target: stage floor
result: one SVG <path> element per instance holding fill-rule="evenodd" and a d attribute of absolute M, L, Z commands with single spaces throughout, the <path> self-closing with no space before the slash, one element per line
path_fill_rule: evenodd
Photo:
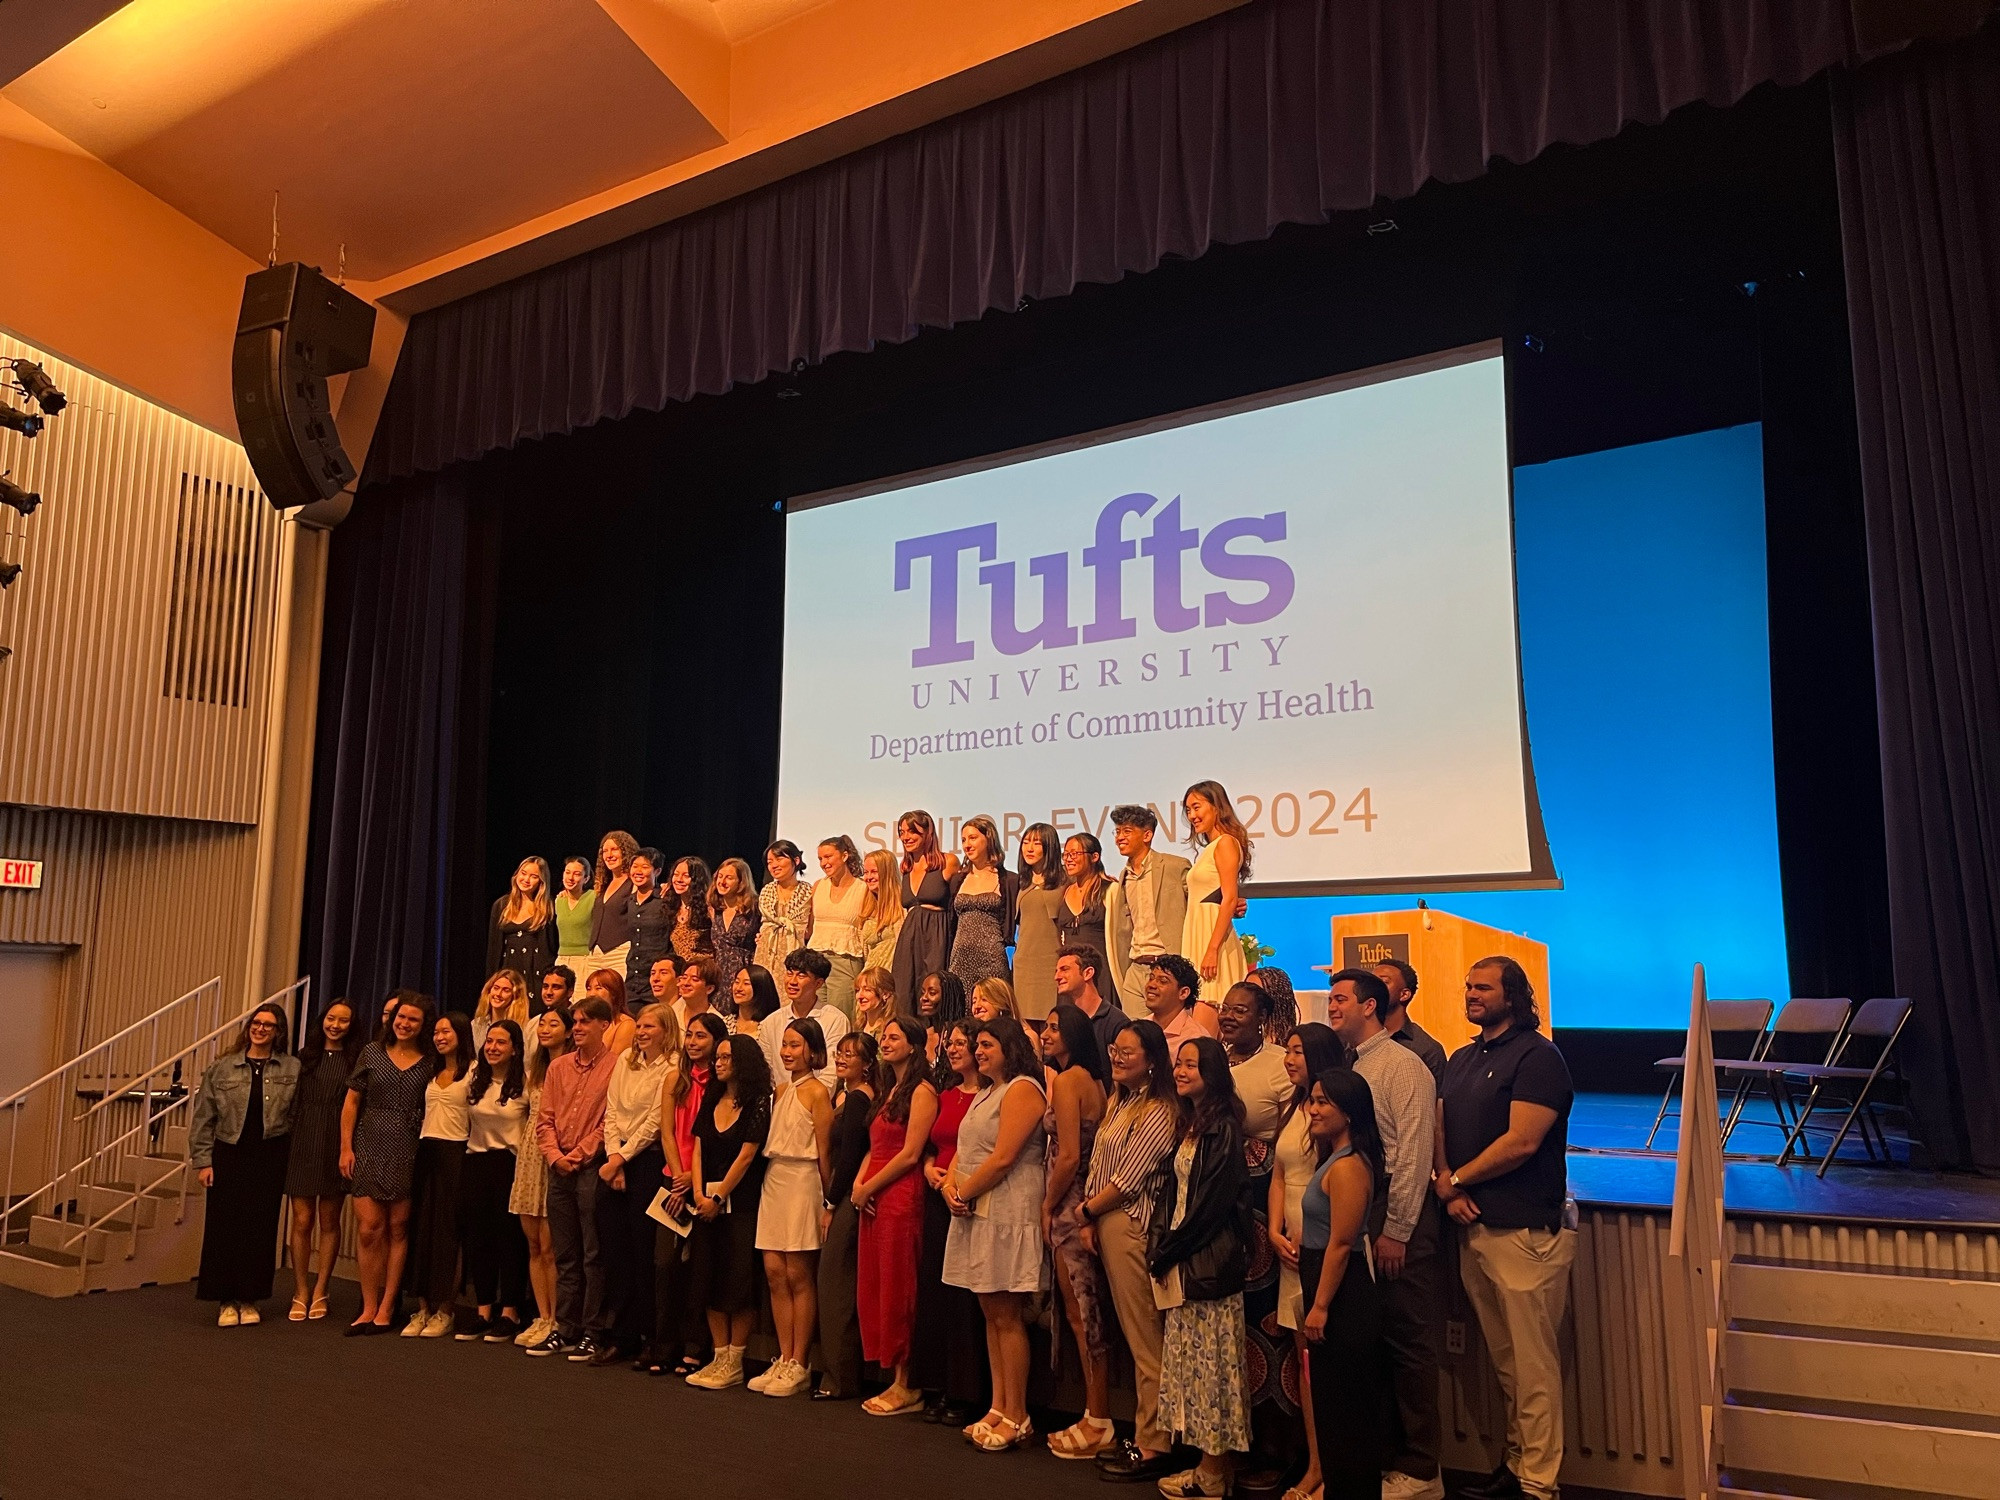
<path fill-rule="evenodd" d="M 1770 1161 L 1730 1159 L 1725 1168 L 1725 1211 L 1736 1214 L 1879 1223 L 1951 1225 L 1989 1229 L 2000 1227 L 2000 1182 L 1971 1174 L 1942 1173 L 1919 1167 L 1870 1165 L 1852 1133 L 1834 1167 L 1820 1180 L 1816 1162 L 1780 1168 Z M 1580 1094 L 1570 1119 L 1568 1171 L 1572 1189 L 1580 1202 L 1594 1206 L 1663 1209 L 1672 1205 L 1677 1121 L 1668 1119 L 1649 1154 L 1642 1149 L 1659 1104 L 1659 1095 Z M 1783 1143 L 1768 1105 L 1752 1106 L 1732 1141 L 1731 1152 L 1757 1150 L 1773 1156 Z M 1908 1144 L 1891 1126 L 1889 1138 L 1900 1162 L 1907 1161 Z M 1825 1132 L 1814 1131 L 1815 1144 L 1822 1148 L 1839 1120 L 1834 1116 Z"/>

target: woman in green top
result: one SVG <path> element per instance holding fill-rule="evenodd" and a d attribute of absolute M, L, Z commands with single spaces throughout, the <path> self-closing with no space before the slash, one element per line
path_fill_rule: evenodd
<path fill-rule="evenodd" d="M 582 855 L 571 855 L 563 863 L 562 889 L 554 899 L 554 913 L 558 943 L 556 963 L 567 965 L 578 977 L 579 987 L 582 979 L 581 962 L 590 954 L 593 923 L 597 894 L 591 884 L 591 862 Z"/>

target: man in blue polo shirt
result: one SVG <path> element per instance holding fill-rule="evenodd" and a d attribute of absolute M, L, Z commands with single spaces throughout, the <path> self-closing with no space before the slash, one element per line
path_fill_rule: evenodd
<path fill-rule="evenodd" d="M 1574 1095 L 1561 1052 L 1542 1035 L 1531 982 L 1514 959 L 1483 958 L 1469 970 L 1465 984 L 1465 1014 L 1481 1035 L 1448 1059 L 1441 1089 L 1435 1191 L 1450 1216 L 1464 1229 L 1461 1275 L 1508 1403 L 1507 1461 L 1468 1495 L 1497 1500 L 1523 1495 L 1543 1500 L 1556 1496 L 1562 1454 L 1562 1370 L 1558 1342 L 1577 1236 L 1566 1224 L 1566 1125 Z"/>

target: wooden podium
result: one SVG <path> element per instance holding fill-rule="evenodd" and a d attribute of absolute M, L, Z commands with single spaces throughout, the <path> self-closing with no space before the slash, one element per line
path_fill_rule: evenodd
<path fill-rule="evenodd" d="M 1464 979 L 1468 968 L 1480 958 L 1501 955 L 1517 960 L 1533 984 L 1544 1035 L 1553 1027 L 1546 944 L 1432 908 L 1333 917 L 1331 925 L 1332 968 L 1370 967 L 1392 957 L 1411 964 L 1419 975 L 1419 989 L 1409 1009 L 1415 1021 L 1451 1052 L 1462 1046 L 1472 1031 L 1463 1015 Z"/>

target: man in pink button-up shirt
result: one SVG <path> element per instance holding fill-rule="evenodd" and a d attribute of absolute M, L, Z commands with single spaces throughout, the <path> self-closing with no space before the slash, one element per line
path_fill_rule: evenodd
<path fill-rule="evenodd" d="M 605 1266 L 597 1235 L 596 1201 L 600 1180 L 595 1168 L 602 1155 L 605 1103 L 616 1055 L 604 1045 L 613 1018 L 608 1003 L 593 994 L 576 1004 L 572 1029 L 573 1049 L 549 1064 L 535 1123 L 536 1142 L 550 1168 L 547 1213 L 557 1272 L 557 1330 L 549 1339 L 529 1350 L 534 1355 L 563 1355 L 573 1361 L 588 1360 L 611 1327 L 605 1295 Z"/>

